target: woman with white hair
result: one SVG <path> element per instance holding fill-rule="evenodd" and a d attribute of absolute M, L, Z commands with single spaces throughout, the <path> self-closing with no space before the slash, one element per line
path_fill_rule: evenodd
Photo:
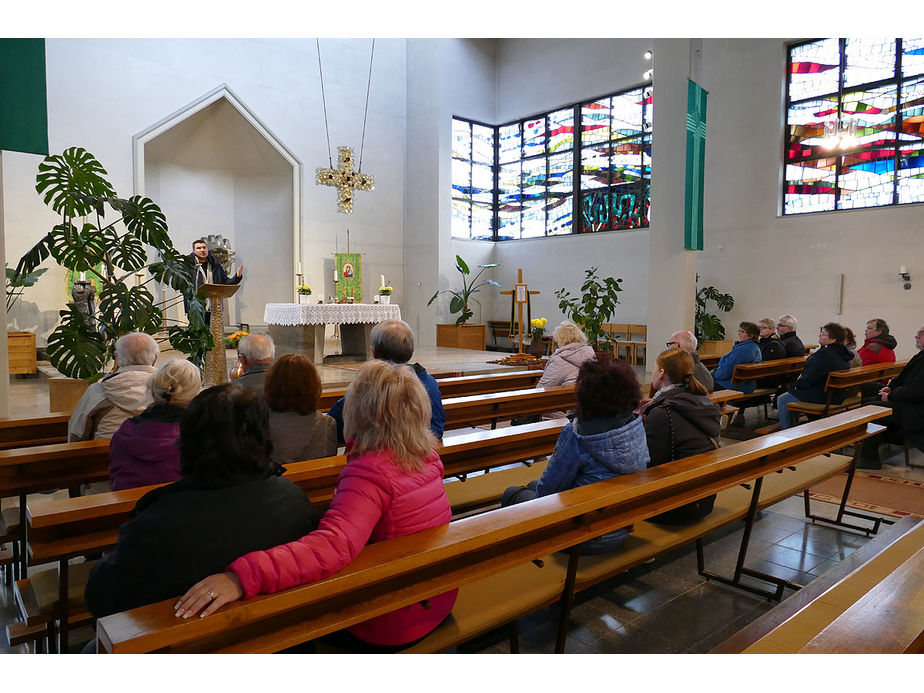
<path fill-rule="evenodd" d="M 593 350 L 587 343 L 586 337 L 576 324 L 570 321 L 564 321 L 555 330 L 553 334 L 553 341 L 558 345 L 550 357 L 545 367 L 543 375 L 537 383 L 537 387 L 550 387 L 564 385 L 572 385 L 576 383 L 580 366 L 585 362 L 596 357 Z"/>
<path fill-rule="evenodd" d="M 112 437 L 110 448 L 109 472 L 112 491 L 175 481 L 181 479 L 180 458 L 177 443 L 180 421 L 189 403 L 201 390 L 202 380 L 199 368 L 185 359 L 175 359 L 166 362 L 151 375 L 147 385 L 154 402 L 137 416 L 126 419 Z"/>

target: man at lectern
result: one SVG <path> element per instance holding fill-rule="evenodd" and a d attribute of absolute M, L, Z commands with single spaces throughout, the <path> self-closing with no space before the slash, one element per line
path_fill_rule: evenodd
<path fill-rule="evenodd" d="M 239 266 L 234 276 L 229 278 L 220 262 L 209 253 L 207 242 L 203 239 L 198 239 L 192 243 L 193 251 L 191 255 L 195 262 L 195 284 L 197 289 L 205 283 L 218 284 L 237 284 L 242 281 L 243 265 Z M 207 310 L 205 317 L 206 323 L 209 323 L 210 314 Z M 184 299 L 184 308 L 188 313 L 188 302 Z"/>

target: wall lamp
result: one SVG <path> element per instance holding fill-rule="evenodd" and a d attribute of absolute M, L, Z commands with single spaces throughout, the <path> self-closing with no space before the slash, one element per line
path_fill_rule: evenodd
<path fill-rule="evenodd" d="M 899 275 L 904 282 L 904 290 L 911 290 L 911 284 L 910 275 L 905 265 L 900 267 Z"/>

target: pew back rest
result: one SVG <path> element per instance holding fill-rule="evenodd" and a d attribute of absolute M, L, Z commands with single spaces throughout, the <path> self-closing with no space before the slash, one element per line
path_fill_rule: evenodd
<path fill-rule="evenodd" d="M 825 391 L 845 389 L 868 383 L 890 378 L 897 376 L 908 362 L 906 360 L 901 362 L 875 364 L 846 369 L 839 371 L 833 371 L 827 376 Z"/>
<path fill-rule="evenodd" d="M 736 365 L 732 377 L 732 382 L 744 382 L 771 377 L 798 374 L 803 370 L 807 357 L 802 356 L 771 360 L 754 363 Z"/>
<path fill-rule="evenodd" d="M 62 443 L 67 441 L 67 428 L 71 413 L 63 412 L 56 412 L 46 415 L 21 418 L 9 417 L 0 417 L 0 450 L 12 448 Z"/>

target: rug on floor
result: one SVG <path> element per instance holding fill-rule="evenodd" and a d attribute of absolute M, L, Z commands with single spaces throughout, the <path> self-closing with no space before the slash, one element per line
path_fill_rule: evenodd
<path fill-rule="evenodd" d="M 869 511 L 895 517 L 903 517 L 911 514 L 924 516 L 924 482 L 891 477 L 870 472 L 856 471 L 847 504 L 849 508 Z M 808 493 L 812 499 L 839 505 L 847 478 L 845 474 L 829 479 L 811 488 Z"/>

